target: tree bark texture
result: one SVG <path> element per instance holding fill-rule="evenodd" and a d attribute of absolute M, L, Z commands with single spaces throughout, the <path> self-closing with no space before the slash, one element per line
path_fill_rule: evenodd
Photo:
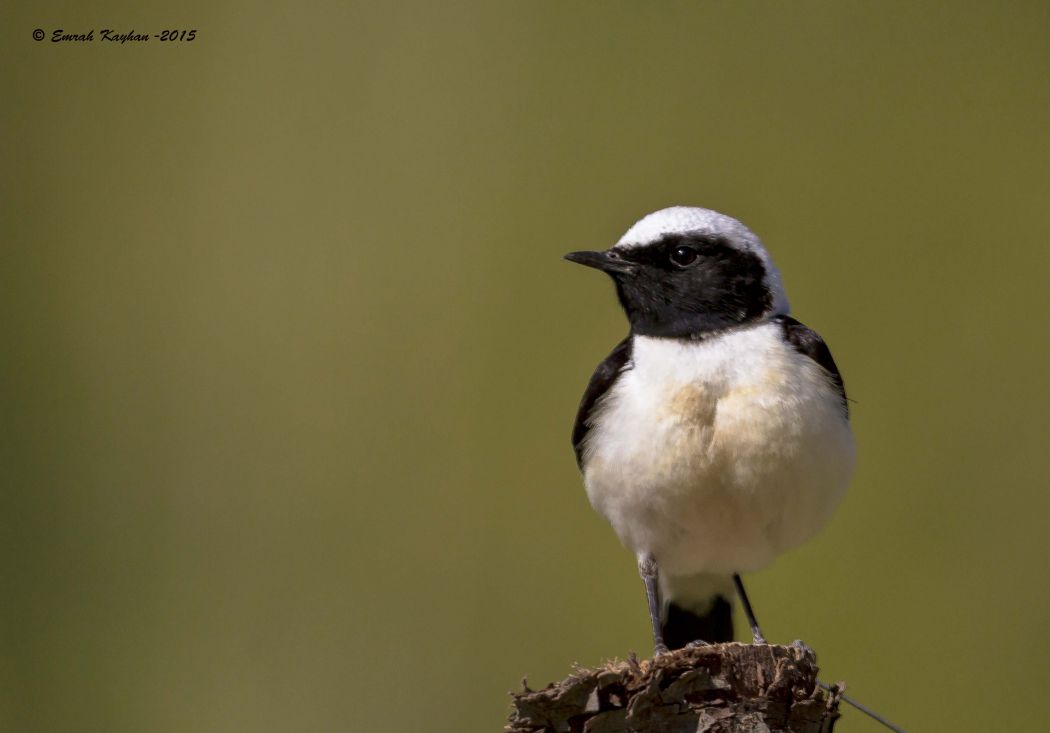
<path fill-rule="evenodd" d="M 513 694 L 513 707 L 505 733 L 830 733 L 838 716 L 838 689 L 828 693 L 816 685 L 818 669 L 813 651 L 802 647 L 729 643 L 687 648 L 639 662 L 633 655 L 626 661 L 612 662 L 596 669 L 579 669 L 562 681 L 537 691 L 528 690 Z"/>

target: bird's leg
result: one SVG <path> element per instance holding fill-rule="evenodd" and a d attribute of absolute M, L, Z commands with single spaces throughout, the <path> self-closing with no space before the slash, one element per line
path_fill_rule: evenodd
<path fill-rule="evenodd" d="M 658 567 L 655 559 L 650 555 L 639 556 L 638 569 L 645 586 L 648 604 L 648 608 L 653 631 L 655 656 L 669 651 L 663 640 L 660 621 L 661 604 L 658 583 Z"/>
<path fill-rule="evenodd" d="M 739 574 L 734 574 L 733 578 L 736 590 L 740 598 L 752 632 L 754 644 L 767 644 L 766 640 L 762 634 Z"/>

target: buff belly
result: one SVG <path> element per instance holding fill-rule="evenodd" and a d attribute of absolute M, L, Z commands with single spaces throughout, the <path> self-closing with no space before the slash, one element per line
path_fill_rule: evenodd
<path fill-rule="evenodd" d="M 588 457 L 584 480 L 591 503 L 610 523 L 624 544 L 638 555 L 653 555 L 664 573 L 675 575 L 745 572 L 767 565 L 779 554 L 806 541 L 823 527 L 840 501 L 853 470 L 856 451 L 839 397 L 823 369 L 782 341 L 776 324 L 764 324 L 697 343 L 641 337 L 635 338 L 631 366 L 607 394 L 594 417 L 585 450 Z"/>

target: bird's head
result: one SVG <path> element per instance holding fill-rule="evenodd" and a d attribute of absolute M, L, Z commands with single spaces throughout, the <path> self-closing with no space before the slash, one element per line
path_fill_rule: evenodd
<path fill-rule="evenodd" d="M 565 256 L 568 260 L 604 271 L 614 279 L 619 298 L 635 334 L 663 337 L 693 337 L 786 313 L 790 308 L 777 270 L 757 236 L 736 219 L 708 209 L 688 207 L 672 207 L 649 214 L 631 227 L 615 246 L 607 250 L 572 252 Z"/>

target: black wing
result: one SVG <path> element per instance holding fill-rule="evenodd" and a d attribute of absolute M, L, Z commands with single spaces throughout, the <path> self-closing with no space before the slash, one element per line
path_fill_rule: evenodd
<path fill-rule="evenodd" d="M 844 414 L 848 417 L 848 407 L 843 380 L 827 345 L 819 334 L 790 316 L 783 315 L 777 317 L 777 321 L 781 324 L 785 340 L 793 346 L 797 351 L 813 360 L 827 371 L 833 385 L 837 390 L 841 398 Z"/>
<path fill-rule="evenodd" d="M 631 335 L 620 342 L 598 367 L 592 376 L 581 401 L 577 414 L 572 436 L 572 441 L 578 465 L 582 471 L 583 444 L 590 428 L 588 422 L 597 403 L 615 383 L 619 376 L 629 365 L 632 349 Z"/>

